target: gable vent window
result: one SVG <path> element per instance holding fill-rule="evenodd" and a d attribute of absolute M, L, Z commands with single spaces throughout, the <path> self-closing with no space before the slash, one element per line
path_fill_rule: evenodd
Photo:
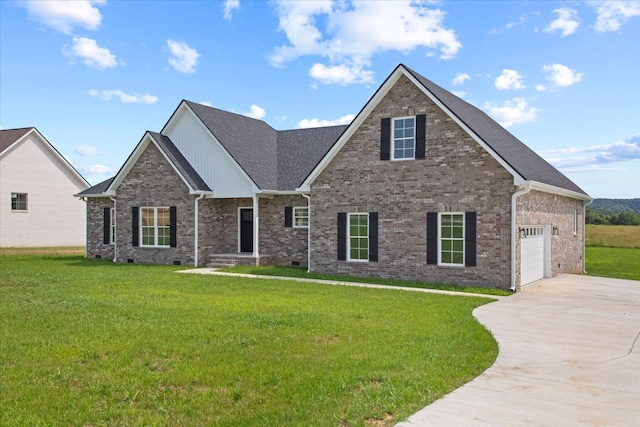
<path fill-rule="evenodd" d="M 27 193 L 11 193 L 11 211 L 26 212 L 27 210 Z"/>
<path fill-rule="evenodd" d="M 392 160 L 415 159 L 415 117 L 407 117 L 405 118 L 392 119 L 393 127 L 392 131 L 393 135 L 393 143 Z"/>

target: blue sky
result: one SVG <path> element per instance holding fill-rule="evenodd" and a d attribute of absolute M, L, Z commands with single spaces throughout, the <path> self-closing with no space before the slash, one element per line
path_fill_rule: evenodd
<path fill-rule="evenodd" d="M 640 1 L 315 1 L 311 2 L 213 1 L 21 1 L 1 0 L 0 5 L 0 128 L 5 129 L 35 126 L 93 185 L 115 174 L 147 130 L 159 131 L 183 98 L 261 119 L 278 129 L 347 123 L 356 115 L 398 63 L 403 63 L 482 109 L 595 198 L 640 198 Z"/>

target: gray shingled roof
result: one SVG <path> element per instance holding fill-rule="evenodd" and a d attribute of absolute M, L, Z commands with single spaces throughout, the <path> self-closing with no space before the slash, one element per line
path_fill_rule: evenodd
<path fill-rule="evenodd" d="M 481 110 L 444 89 L 407 67 L 402 65 L 411 74 L 431 93 L 438 99 L 459 119 L 464 123 L 498 155 L 526 180 L 535 181 L 586 195 L 583 190 L 518 139 Z"/>
<path fill-rule="evenodd" d="M 337 126 L 279 131 L 274 129 L 263 121 L 185 100 L 187 104 L 261 190 L 293 191 L 303 182 L 306 177 L 321 160 L 348 126 Z"/>
<path fill-rule="evenodd" d="M 198 191 L 212 191 L 209 187 L 192 166 L 168 137 L 159 133 L 148 131 L 149 135 L 153 138 L 160 148 L 169 158 L 182 175 L 187 181 L 193 190 Z"/>
<path fill-rule="evenodd" d="M 3 152 L 22 137 L 31 130 L 35 128 L 31 127 L 28 127 L 26 128 L 12 129 L 0 130 L 0 153 Z"/>
<path fill-rule="evenodd" d="M 105 192 L 112 182 L 115 176 L 103 181 L 77 194 L 76 196 L 96 196 L 101 195 Z"/>

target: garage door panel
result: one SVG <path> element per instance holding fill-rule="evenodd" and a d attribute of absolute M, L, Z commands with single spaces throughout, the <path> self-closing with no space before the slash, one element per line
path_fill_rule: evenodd
<path fill-rule="evenodd" d="M 521 239 L 521 264 L 520 268 L 521 274 L 521 285 L 525 285 L 544 278 L 544 244 L 543 227 L 525 227 L 527 237 Z"/>

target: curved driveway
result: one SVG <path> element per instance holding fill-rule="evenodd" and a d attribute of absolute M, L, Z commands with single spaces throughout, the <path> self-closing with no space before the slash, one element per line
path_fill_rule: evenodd
<path fill-rule="evenodd" d="M 430 405 L 398 425 L 402 427 L 417 426 L 640 426 L 640 281 L 633 281 L 564 274 L 526 287 L 519 294 L 477 308 L 473 313 L 494 335 L 499 344 L 499 355 L 495 363 L 479 377 Z"/>

